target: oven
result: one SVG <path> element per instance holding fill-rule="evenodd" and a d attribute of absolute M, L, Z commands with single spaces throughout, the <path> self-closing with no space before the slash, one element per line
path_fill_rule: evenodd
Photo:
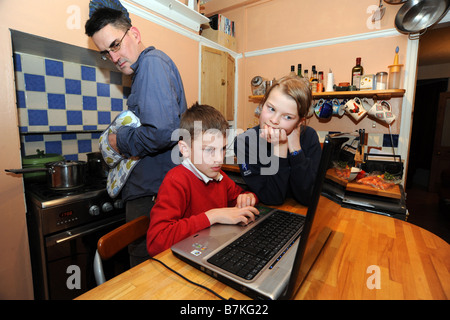
<path fill-rule="evenodd" d="M 111 199 L 107 194 L 105 181 L 92 181 L 79 188 L 63 190 L 52 190 L 42 183 L 34 183 L 25 185 L 27 205 L 27 224 L 29 237 L 35 299 L 72 299 L 96 286 L 93 270 L 93 262 L 98 241 L 100 237 L 121 225 L 125 222 L 125 210 L 121 199 Z M 112 259 L 104 263 L 105 274 L 108 278 L 123 272 L 129 268 L 129 259 L 126 248 Z"/>

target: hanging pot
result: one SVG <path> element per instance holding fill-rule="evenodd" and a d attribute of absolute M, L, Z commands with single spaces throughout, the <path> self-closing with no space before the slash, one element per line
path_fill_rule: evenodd
<path fill-rule="evenodd" d="M 87 169 L 89 176 L 89 177 L 102 178 L 106 178 L 108 177 L 109 169 L 108 165 L 107 165 L 102 156 L 101 152 L 93 152 L 87 154 Z"/>
<path fill-rule="evenodd" d="M 425 32 L 426 29 L 438 22 L 445 16 L 450 6 L 450 0 L 408 0 L 399 10 L 395 18 L 395 27 L 401 32 L 410 34 L 417 34 L 416 38 Z"/>
<path fill-rule="evenodd" d="M 44 168 L 9 169 L 5 169 L 6 172 L 10 172 L 20 174 L 35 172 L 46 172 L 47 186 L 52 189 L 61 190 L 71 189 L 80 187 L 84 185 L 86 177 L 86 161 L 79 161 L 61 160 L 63 161 L 50 162 L 46 163 Z"/>
<path fill-rule="evenodd" d="M 51 153 L 45 154 L 44 151 L 37 149 L 35 154 L 26 156 L 22 158 L 22 168 L 45 168 L 45 164 L 49 162 L 54 162 L 64 160 L 63 156 L 59 154 Z M 23 176 L 26 181 L 42 182 L 46 182 L 46 175 L 45 171 L 40 171 L 36 172 L 26 173 Z"/>

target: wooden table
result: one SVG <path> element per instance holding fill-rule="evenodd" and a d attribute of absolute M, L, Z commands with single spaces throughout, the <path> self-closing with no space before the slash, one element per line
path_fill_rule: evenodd
<path fill-rule="evenodd" d="M 450 245 L 432 233 L 410 223 L 385 216 L 338 207 L 332 220 L 333 232 L 297 294 L 295 299 L 450 299 Z M 156 261 L 148 260 L 82 295 L 76 299 L 217 299 L 217 297 L 205 290 L 189 283 L 164 267 Z M 191 280 L 206 286 L 226 298 L 247 299 L 249 298 L 174 257 L 169 249 L 155 257 Z M 306 214 L 306 208 L 289 199 L 280 209 Z M 322 196 L 320 202 L 321 206 L 332 208 L 334 203 Z"/>

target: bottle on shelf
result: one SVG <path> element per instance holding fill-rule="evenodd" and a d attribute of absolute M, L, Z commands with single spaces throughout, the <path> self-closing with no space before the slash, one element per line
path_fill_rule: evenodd
<path fill-rule="evenodd" d="M 363 74 L 363 68 L 361 65 L 361 58 L 359 57 L 357 58 L 356 59 L 356 65 L 352 68 L 352 72 L 351 85 L 356 87 L 358 91 L 360 88 L 360 79 Z"/>
<path fill-rule="evenodd" d="M 305 69 L 304 72 L 304 78 L 308 80 L 309 82 L 308 69 Z"/>
<path fill-rule="evenodd" d="M 319 71 L 318 76 L 317 92 L 322 92 L 324 91 L 323 82 L 323 71 Z"/>
<path fill-rule="evenodd" d="M 302 69 L 302 65 L 300 64 L 298 64 L 297 75 L 301 78 L 303 78 Z"/>
<path fill-rule="evenodd" d="M 291 68 L 290 75 L 296 75 L 295 70 L 295 66 L 293 65 L 291 65 Z"/>
<path fill-rule="evenodd" d="M 311 80 L 311 90 L 314 94 L 314 92 L 318 92 L 318 80 L 317 71 L 315 70 L 313 70 Z"/>
<path fill-rule="evenodd" d="M 316 66 L 314 65 L 312 65 L 311 74 L 310 82 L 312 82 L 314 77 L 314 72 L 316 72 Z"/>

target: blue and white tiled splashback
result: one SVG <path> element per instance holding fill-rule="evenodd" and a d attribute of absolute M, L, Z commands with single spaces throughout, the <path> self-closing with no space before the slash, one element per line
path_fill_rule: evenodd
<path fill-rule="evenodd" d="M 22 156 L 36 154 L 37 149 L 43 150 L 47 153 L 53 153 L 62 154 L 66 160 L 86 160 L 86 153 L 98 151 L 98 139 L 100 135 L 99 131 L 103 131 L 119 113 L 127 108 L 126 102 L 131 86 L 131 78 L 113 69 L 103 69 L 71 62 L 56 60 L 23 53 L 14 53 L 14 59 L 16 83 L 17 105 L 19 117 L 19 129 L 21 133 Z"/>

